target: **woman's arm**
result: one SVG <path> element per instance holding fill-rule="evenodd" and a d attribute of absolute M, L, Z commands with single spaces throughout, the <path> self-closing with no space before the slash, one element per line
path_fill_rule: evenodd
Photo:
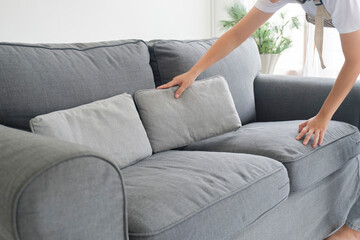
<path fill-rule="evenodd" d="M 159 86 L 158 89 L 167 88 L 177 85 L 180 86 L 175 95 L 176 98 L 180 97 L 183 91 L 189 87 L 197 77 L 199 75 L 215 63 L 225 57 L 246 40 L 262 25 L 274 14 L 272 13 L 266 13 L 261 11 L 254 7 L 253 7 L 245 17 L 235 25 L 235 26 L 220 37 L 207 52 L 189 71 L 174 78 L 173 80 L 166 84 Z"/>
<path fill-rule="evenodd" d="M 314 140 L 312 146 L 315 147 L 322 144 L 324 135 L 328 124 L 334 114 L 346 97 L 352 88 L 356 80 L 360 73 L 360 29 L 359 31 L 340 35 L 341 39 L 342 47 L 345 58 L 345 62 L 333 87 L 318 114 L 313 118 L 299 125 L 299 130 L 300 134 L 296 137 L 299 141 L 306 133 L 306 137 L 303 142 L 304 146 L 308 143 L 312 135 L 315 134 Z"/>

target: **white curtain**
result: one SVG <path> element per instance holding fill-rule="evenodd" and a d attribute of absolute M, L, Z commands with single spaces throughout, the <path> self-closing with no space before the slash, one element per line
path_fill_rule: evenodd
<path fill-rule="evenodd" d="M 339 34 L 336 29 L 326 28 L 324 32 L 324 46 L 323 55 L 326 67 L 326 69 L 322 69 L 320 63 L 319 57 L 314 44 L 314 25 L 306 23 L 304 30 L 304 35 L 305 43 L 304 47 L 305 49 L 304 76 L 329 77 L 337 77 L 338 74 L 344 62 L 344 57 L 342 52 L 340 39 Z"/>

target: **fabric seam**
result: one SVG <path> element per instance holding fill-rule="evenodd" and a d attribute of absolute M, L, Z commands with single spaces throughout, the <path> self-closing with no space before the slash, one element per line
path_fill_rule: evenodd
<path fill-rule="evenodd" d="M 238 231 L 231 236 L 227 238 L 223 239 L 226 240 L 234 239 L 239 236 L 237 236 L 237 235 L 242 232 L 250 226 L 254 224 L 258 221 L 264 216 L 273 210 L 284 202 L 288 199 L 288 196 L 286 196 L 286 197 L 279 201 L 278 204 L 277 204 L 262 214 L 252 222 L 243 229 L 239 231 Z"/>
<path fill-rule="evenodd" d="M 136 44 L 140 42 L 144 43 L 145 45 L 146 46 L 147 46 L 144 40 L 136 40 L 138 41 L 127 42 L 109 45 L 102 45 L 91 47 L 80 49 L 72 47 L 66 47 L 62 48 L 60 47 L 58 48 L 54 47 L 54 48 L 43 46 L 31 45 L 27 45 L 19 43 L 20 44 L 4 43 L 0 43 L 0 46 L 14 46 L 19 47 L 34 48 L 38 48 L 50 50 L 56 50 L 54 51 L 61 50 L 68 50 L 81 51 L 85 51 L 94 49 L 101 48 L 115 47 L 130 44 Z"/>
<path fill-rule="evenodd" d="M 326 148 L 334 143 L 344 139 L 345 138 L 349 137 L 350 136 L 354 135 L 359 132 L 357 131 L 359 130 L 354 130 L 354 132 L 348 134 L 329 143 L 322 147 L 316 149 L 310 152 L 305 155 L 298 158 L 294 160 L 283 162 L 281 163 L 286 164 L 298 163 L 296 162 L 299 161 L 307 157 L 315 152 L 322 150 Z"/>
<path fill-rule="evenodd" d="M 331 175 L 335 173 L 340 169 L 347 163 L 351 160 L 357 157 L 358 155 L 359 157 L 359 153 L 356 153 L 355 155 L 349 158 L 343 162 L 340 166 L 335 169 L 335 171 L 324 177 L 320 179 L 318 179 L 314 181 L 309 185 L 305 187 L 297 189 L 298 190 L 292 191 L 291 192 L 291 193 L 295 193 L 300 192 L 306 190 L 316 184 L 321 182 Z"/>

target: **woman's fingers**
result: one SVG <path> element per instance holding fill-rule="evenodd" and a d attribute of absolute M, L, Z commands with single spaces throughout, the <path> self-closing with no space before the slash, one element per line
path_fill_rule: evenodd
<path fill-rule="evenodd" d="M 319 141 L 318 145 L 321 146 L 322 145 L 325 133 L 326 132 L 322 131 L 321 130 L 320 135 Z"/>
<path fill-rule="evenodd" d="M 306 134 L 306 136 L 303 142 L 304 145 L 307 145 L 311 138 L 314 132 L 313 128 L 312 130 L 311 128 Z"/>
<path fill-rule="evenodd" d="M 178 83 L 175 79 L 167 83 L 157 87 L 157 89 L 163 89 L 170 88 L 170 87 L 178 85 Z"/>
<path fill-rule="evenodd" d="M 174 95 L 175 98 L 179 98 L 182 94 L 195 80 L 196 76 L 188 72 L 187 72 L 173 78 L 173 80 L 166 84 L 160 85 L 162 86 L 157 87 L 157 89 L 163 89 L 172 87 L 178 85 L 179 87 L 176 91 Z"/>
<path fill-rule="evenodd" d="M 303 144 L 306 145 L 310 142 L 311 138 L 314 133 L 314 138 L 311 146 L 314 148 L 318 145 L 321 146 L 323 141 L 324 137 L 328 124 L 330 120 L 322 118 L 317 115 L 317 116 L 314 117 L 300 124 L 299 125 L 299 129 L 298 131 L 300 132 L 296 138 L 296 140 L 300 140 L 306 135 L 305 139 L 303 140 Z"/>
<path fill-rule="evenodd" d="M 304 122 L 299 125 L 298 133 L 299 132 L 300 133 L 307 124 L 309 122 L 307 121 Z"/>
<path fill-rule="evenodd" d="M 316 130 L 315 133 L 313 142 L 312 147 L 315 148 L 319 141 L 320 135 L 320 130 Z"/>
<path fill-rule="evenodd" d="M 188 85 L 184 83 L 182 83 L 178 89 L 175 94 L 175 98 L 179 98 L 182 94 L 188 87 Z"/>
<path fill-rule="evenodd" d="M 324 136 L 324 131 L 319 130 L 321 129 L 316 130 L 312 129 L 308 129 L 307 127 L 304 127 L 300 133 L 296 138 L 296 140 L 300 140 L 301 139 L 306 135 L 305 140 L 304 138 L 303 144 L 306 145 L 308 144 L 313 134 L 314 134 L 314 139 L 312 145 L 313 148 L 317 147 L 315 146 L 317 145 L 321 146 Z"/>
<path fill-rule="evenodd" d="M 307 127 L 304 127 L 296 138 L 296 140 L 298 140 L 302 139 L 302 137 L 306 134 L 308 130 Z"/>

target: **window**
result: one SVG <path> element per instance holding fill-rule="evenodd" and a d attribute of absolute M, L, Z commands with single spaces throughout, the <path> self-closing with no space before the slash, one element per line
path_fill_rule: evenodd
<path fill-rule="evenodd" d="M 275 70 L 274 74 L 292 74 L 308 76 L 325 77 L 331 77 L 336 78 L 343 64 L 344 59 L 341 47 L 339 35 L 336 29 L 330 29 L 326 28 L 324 34 L 324 45 L 323 56 L 327 69 L 321 69 L 319 58 L 314 46 L 314 27 L 312 24 L 308 24 L 305 19 L 305 13 L 300 4 L 289 4 L 274 15 L 270 21 L 276 21 L 277 15 L 284 11 L 287 15 L 298 16 L 302 25 L 301 29 L 298 31 L 294 31 L 290 36 L 293 41 L 292 47 L 282 53 Z M 235 0 L 215 0 L 215 5 L 214 18 L 215 24 L 213 24 L 215 28 L 214 32 L 216 37 L 224 33 L 219 30 L 219 21 L 227 18 L 225 8 L 233 3 Z M 244 4 L 248 10 L 252 8 L 256 1 L 257 0 L 237 0 Z"/>

